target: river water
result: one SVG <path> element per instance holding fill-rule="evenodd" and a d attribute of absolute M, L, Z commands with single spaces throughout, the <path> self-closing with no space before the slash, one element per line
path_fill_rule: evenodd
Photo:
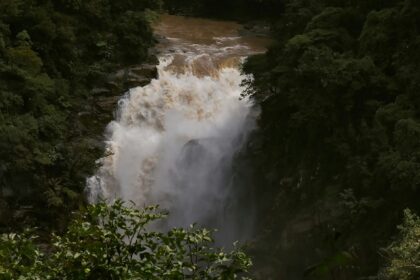
<path fill-rule="evenodd" d="M 154 28 L 161 41 L 156 48 L 159 53 L 158 77 L 147 86 L 134 88 L 120 99 L 115 120 L 108 125 L 106 133 L 106 155 L 98 161 L 101 165 L 96 175 L 88 179 L 88 187 L 92 203 L 100 199 L 112 200 L 118 198 L 134 202 L 139 206 L 157 204 L 171 212 L 166 223 L 160 227 L 187 226 L 195 222 L 205 226 L 219 229 L 218 238 L 223 243 L 246 239 L 252 231 L 252 201 L 240 201 L 237 194 L 244 191 L 234 181 L 233 163 L 235 156 L 245 143 L 248 135 L 255 128 L 258 111 L 249 99 L 240 99 L 244 89 L 240 84 L 246 77 L 240 73 L 240 64 L 248 55 L 264 52 L 268 40 L 254 36 L 239 36 L 241 27 L 238 23 L 163 15 Z"/>

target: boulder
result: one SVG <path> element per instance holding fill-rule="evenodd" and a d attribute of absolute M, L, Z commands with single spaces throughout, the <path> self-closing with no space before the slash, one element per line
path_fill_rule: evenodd
<path fill-rule="evenodd" d="M 144 64 L 142 65 L 133 67 L 129 69 L 129 75 L 135 75 L 138 77 L 142 76 L 144 80 L 145 79 L 153 79 L 157 78 L 157 74 L 158 75 L 156 66 L 151 64 Z"/>

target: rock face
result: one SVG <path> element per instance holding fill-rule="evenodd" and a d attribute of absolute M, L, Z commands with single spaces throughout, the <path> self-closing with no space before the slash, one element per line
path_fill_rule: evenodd
<path fill-rule="evenodd" d="M 93 105 L 96 119 L 111 121 L 113 117 L 113 113 L 116 108 L 118 101 L 122 94 L 132 88 L 149 84 L 151 80 L 157 78 L 157 70 L 156 65 L 150 64 L 143 64 L 124 68 L 108 76 L 105 83 L 102 87 L 95 88 L 91 91 L 93 98 Z"/>
<path fill-rule="evenodd" d="M 84 131 L 90 136 L 87 136 L 96 148 L 103 145 L 103 135 L 106 125 L 115 118 L 114 113 L 116 111 L 118 101 L 125 92 L 132 88 L 149 84 L 151 80 L 157 78 L 158 75 L 156 65 L 152 62 L 139 65 L 132 66 L 121 69 L 116 72 L 111 74 L 106 77 L 105 82 L 91 90 L 89 99 L 84 108 L 81 108 L 77 116 L 78 125 L 84 128 L 80 131 Z"/>
<path fill-rule="evenodd" d="M 266 22 L 259 21 L 255 21 L 244 24 L 242 29 L 238 31 L 241 36 L 250 36 L 265 37 L 269 37 L 270 33 L 270 26 Z"/>

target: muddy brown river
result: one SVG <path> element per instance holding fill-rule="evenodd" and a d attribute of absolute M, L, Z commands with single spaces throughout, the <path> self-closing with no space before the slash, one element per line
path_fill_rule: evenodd
<path fill-rule="evenodd" d="M 107 126 L 106 156 L 100 159 L 101 168 L 88 182 L 92 201 L 102 197 L 111 200 L 118 198 L 133 201 L 138 205 L 158 204 L 171 212 L 167 222 L 158 226 L 162 230 L 175 226 L 187 226 L 196 222 L 202 225 L 219 229 L 218 238 L 223 244 L 239 240 L 246 240 L 253 232 L 253 203 L 237 183 L 233 167 L 236 154 L 246 142 L 248 134 L 255 128 L 258 111 L 250 99 L 240 98 L 244 90 L 240 83 L 246 78 L 240 71 L 240 64 L 249 55 L 264 52 L 270 40 L 256 36 L 241 36 L 241 25 L 231 22 L 163 15 L 154 27 L 160 42 L 156 48 L 159 54 L 158 77 L 148 85 L 131 89 L 119 102 L 116 119 Z"/>

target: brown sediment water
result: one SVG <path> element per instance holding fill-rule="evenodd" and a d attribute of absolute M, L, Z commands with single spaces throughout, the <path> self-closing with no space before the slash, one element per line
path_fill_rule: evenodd
<path fill-rule="evenodd" d="M 220 68 L 231 67 L 238 67 L 241 62 L 242 58 L 250 55 L 264 52 L 271 41 L 268 37 L 263 37 L 255 35 L 241 36 L 240 32 L 243 28 L 239 23 L 228 21 L 220 21 L 196 18 L 167 15 L 162 15 L 160 19 L 154 26 L 155 33 L 162 39 L 157 48 L 161 54 L 169 54 L 175 57 L 172 62 L 167 68 L 180 73 L 191 70 L 198 76 L 209 75 L 214 75 Z"/>
<path fill-rule="evenodd" d="M 158 204 L 171 212 L 169 219 L 160 227 L 187 226 L 195 222 L 214 228 L 219 228 L 219 238 L 227 242 L 248 238 L 252 227 L 252 203 L 240 200 L 238 195 L 242 190 L 234 184 L 233 162 L 236 154 L 246 142 L 247 136 L 255 127 L 258 110 L 249 99 L 240 97 L 244 90 L 241 84 L 246 77 L 240 72 L 240 63 L 247 56 L 265 51 L 269 39 L 256 36 L 241 36 L 241 25 L 231 22 L 163 15 L 153 28 L 161 41 L 156 48 L 159 53 L 158 77 L 148 85 L 131 89 L 119 102 L 116 119 L 107 126 L 106 155 L 98 161 L 101 165 L 96 175 L 88 179 L 91 200 L 121 198 L 128 201 L 134 201 L 137 205 Z"/>

